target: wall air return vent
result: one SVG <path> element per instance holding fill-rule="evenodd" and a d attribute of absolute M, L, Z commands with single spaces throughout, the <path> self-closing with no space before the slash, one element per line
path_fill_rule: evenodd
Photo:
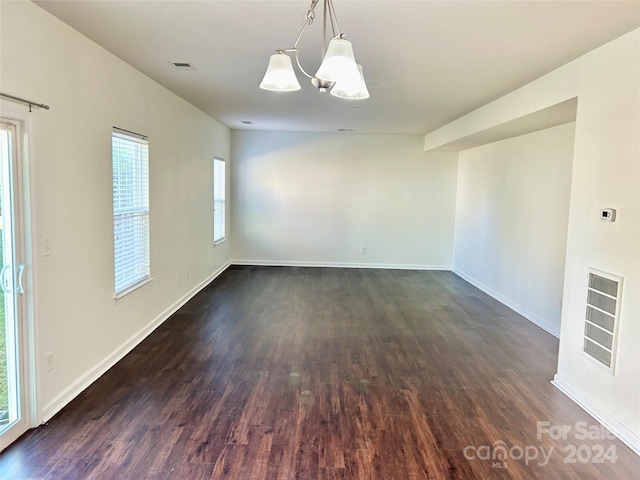
<path fill-rule="evenodd" d="M 623 277 L 598 270 L 590 267 L 588 277 L 587 300 L 583 342 L 583 352 L 613 373 L 614 373 L 617 337 Z"/>

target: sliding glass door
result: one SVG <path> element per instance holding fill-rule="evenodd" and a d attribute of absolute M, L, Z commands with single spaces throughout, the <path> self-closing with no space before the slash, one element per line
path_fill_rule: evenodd
<path fill-rule="evenodd" d="M 0 127 L 0 290 L 0 451 L 27 429 L 26 393 L 25 386 L 26 369 L 24 359 L 25 340 L 24 289 L 24 270 L 22 240 L 22 218 L 19 201 L 21 197 L 21 188 L 19 180 L 20 146 L 18 135 L 20 124 L 1 119 Z"/>

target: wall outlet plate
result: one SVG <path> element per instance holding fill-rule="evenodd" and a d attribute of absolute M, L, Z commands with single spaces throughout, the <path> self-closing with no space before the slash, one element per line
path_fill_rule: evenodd
<path fill-rule="evenodd" d="M 54 368 L 54 356 L 53 352 L 49 352 L 46 356 L 47 366 L 47 373 L 51 372 Z"/>

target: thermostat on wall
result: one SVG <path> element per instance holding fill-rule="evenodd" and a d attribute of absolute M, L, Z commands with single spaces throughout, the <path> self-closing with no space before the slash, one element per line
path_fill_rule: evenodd
<path fill-rule="evenodd" d="M 616 209 L 606 208 L 600 211 L 600 219 L 603 221 L 610 222 L 614 222 L 616 217 Z"/>

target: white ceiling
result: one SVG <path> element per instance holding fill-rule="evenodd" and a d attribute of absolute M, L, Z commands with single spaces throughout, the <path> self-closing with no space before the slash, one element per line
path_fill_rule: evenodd
<path fill-rule="evenodd" d="M 37 4 L 141 71 L 232 129 L 311 131 L 334 131 L 347 128 L 363 133 L 425 134 L 515 89 L 589 51 L 640 26 L 640 1 L 546 1 L 419 1 L 333 0 L 341 28 L 353 44 L 357 61 L 363 65 L 371 99 L 347 102 L 319 92 L 299 73 L 302 90 L 291 93 L 268 92 L 257 88 L 274 49 L 292 47 L 310 2 L 306 0 L 147 1 L 46 0 Z M 316 22 L 308 28 L 301 42 L 301 63 L 313 73 L 320 63 L 321 2 L 317 9 Z M 194 63 L 196 71 L 177 71 L 169 62 Z"/>

